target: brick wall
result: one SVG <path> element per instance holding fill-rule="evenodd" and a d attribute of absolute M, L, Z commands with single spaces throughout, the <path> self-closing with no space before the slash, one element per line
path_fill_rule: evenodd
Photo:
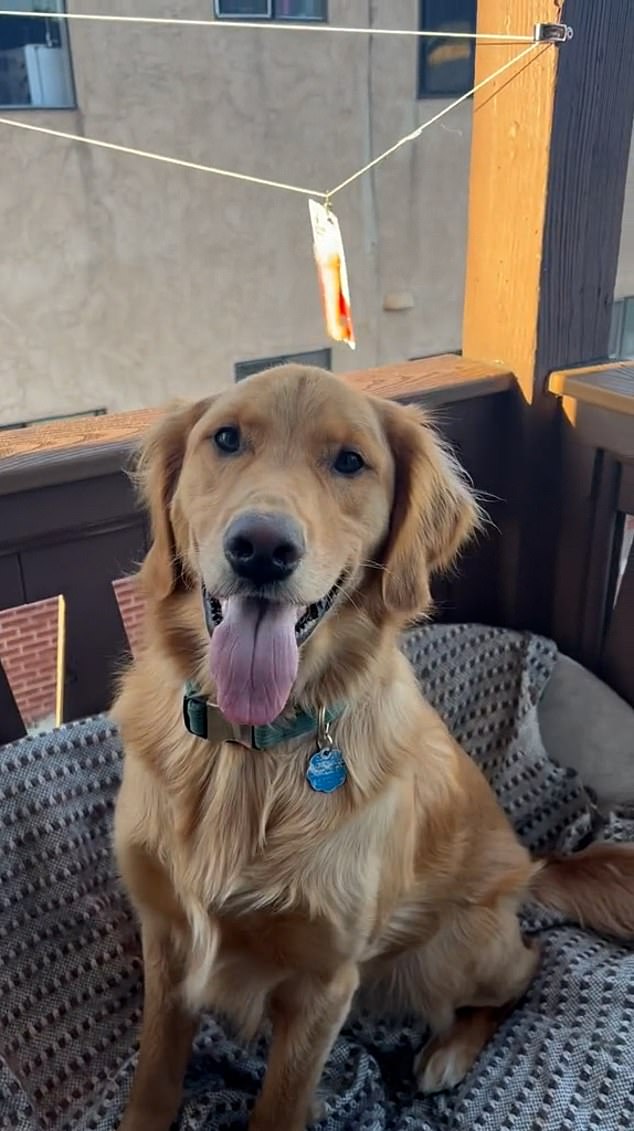
<path fill-rule="evenodd" d="M 58 598 L 54 597 L 40 602 L 0 611 L 0 659 L 25 725 L 29 726 L 53 714 L 55 709 L 56 661 L 58 611 Z"/>
<path fill-rule="evenodd" d="M 30 728 L 53 715 L 55 710 L 58 597 L 53 597 L 46 600 L 0 611 L 0 660 L 25 725 Z M 143 611 L 143 601 L 133 576 L 114 581 L 113 588 L 132 654 L 138 649 L 141 638 Z"/>
<path fill-rule="evenodd" d="M 113 586 L 119 610 L 130 647 L 133 655 L 137 652 L 141 642 L 144 605 L 143 599 L 136 583 L 136 578 L 132 576 L 119 579 L 113 582 Z"/>

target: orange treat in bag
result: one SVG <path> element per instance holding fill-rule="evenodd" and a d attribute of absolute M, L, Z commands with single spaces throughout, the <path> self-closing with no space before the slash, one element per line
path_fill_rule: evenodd
<path fill-rule="evenodd" d="M 331 209 L 311 199 L 309 205 L 313 237 L 313 246 L 318 275 L 322 305 L 327 333 L 333 340 L 347 343 L 352 349 L 356 348 L 351 312 L 349 288 L 343 244 L 338 220 Z"/>

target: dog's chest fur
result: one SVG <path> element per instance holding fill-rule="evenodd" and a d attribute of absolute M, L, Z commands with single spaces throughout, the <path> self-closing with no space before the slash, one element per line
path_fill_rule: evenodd
<path fill-rule="evenodd" d="M 306 782 L 304 768 L 312 749 L 308 746 L 283 761 L 256 751 L 221 750 L 209 773 L 194 826 L 187 837 L 178 838 L 178 850 L 172 857 L 172 882 L 193 929 L 188 995 L 193 1002 L 229 1010 L 246 1033 L 257 1026 L 264 1000 L 279 979 L 298 974 L 320 978 L 344 958 L 361 958 L 386 914 L 384 889 L 394 898 L 394 882 L 403 883 L 403 856 L 402 822 L 397 821 L 401 805 L 401 786 L 388 784 L 371 804 L 355 807 L 350 795 L 353 783 L 330 795 L 315 794 Z"/>

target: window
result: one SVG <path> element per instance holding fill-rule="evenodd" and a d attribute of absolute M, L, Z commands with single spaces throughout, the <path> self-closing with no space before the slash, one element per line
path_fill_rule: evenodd
<path fill-rule="evenodd" d="M 303 21 L 325 21 L 327 17 L 326 0 L 215 0 L 215 13 L 217 18 L 236 19 L 294 20 Z"/>
<path fill-rule="evenodd" d="M 93 410 L 80 411 L 75 413 L 55 415 L 18 422 L 10 424 L 0 424 L 0 431 L 8 431 L 16 429 L 22 429 L 37 425 L 46 424 L 58 421 L 97 416 L 106 415 L 108 410 L 104 407 L 100 407 Z"/>
<path fill-rule="evenodd" d="M 629 296 L 613 302 L 610 334 L 609 357 L 617 359 L 623 359 L 634 358 L 634 296 Z"/>
<path fill-rule="evenodd" d="M 418 80 L 418 97 L 461 95 L 473 87 L 474 75 L 475 45 L 473 39 L 448 39 L 442 35 L 443 31 L 473 33 L 476 27 L 476 0 L 420 0 L 420 30 L 438 31 L 438 36 L 419 39 Z"/>
<path fill-rule="evenodd" d="M 239 381 L 253 374 L 287 363 L 296 363 L 320 367 L 324 369 L 331 370 L 331 351 L 328 347 L 324 349 L 248 361 L 235 363 L 235 380 Z"/>
<path fill-rule="evenodd" d="M 55 109 L 70 108 L 75 105 L 74 89 L 67 32 L 65 21 L 54 18 L 54 13 L 65 10 L 63 0 L 8 0 L 1 7 L 21 11 L 51 12 L 51 18 L 35 19 L 20 15 L 0 16 L 0 108 L 42 108 Z"/>

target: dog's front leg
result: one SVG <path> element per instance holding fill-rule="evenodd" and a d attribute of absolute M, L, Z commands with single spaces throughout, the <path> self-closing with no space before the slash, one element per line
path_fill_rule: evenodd
<path fill-rule="evenodd" d="M 139 1059 L 127 1108 L 119 1131 L 169 1131 L 179 1107 L 185 1071 L 197 1022 L 185 1006 L 182 997 L 183 964 L 175 949 L 173 936 L 167 921 L 153 917 L 143 918 L 142 930 L 144 969 L 144 1002 Z"/>
<path fill-rule="evenodd" d="M 350 964 L 341 967 L 327 980 L 304 976 L 297 976 L 281 985 L 274 993 L 271 1003 L 273 1034 L 264 1085 L 249 1122 L 249 1131 L 304 1131 L 308 1122 L 311 1103 L 325 1062 L 347 1014 L 359 981 L 356 965 Z"/>

